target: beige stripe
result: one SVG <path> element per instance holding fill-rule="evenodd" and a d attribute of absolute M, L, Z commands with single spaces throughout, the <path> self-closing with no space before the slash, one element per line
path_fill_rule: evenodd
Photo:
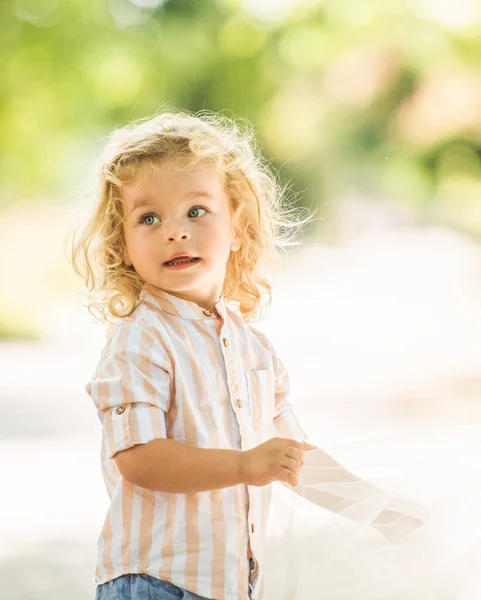
<path fill-rule="evenodd" d="M 109 460 L 108 455 L 114 447 L 114 437 L 113 426 L 111 418 L 111 409 L 107 408 L 104 412 L 104 436 L 105 440 L 101 450 L 102 464 L 104 465 L 103 472 L 105 478 L 108 483 L 112 495 L 117 483 L 110 476 L 111 469 L 110 471 L 106 465 L 110 464 L 116 472 L 120 473 L 114 460 Z M 99 386 L 102 390 L 104 387 L 106 391 L 102 392 L 101 398 L 102 405 L 104 405 L 103 397 L 106 401 L 106 405 L 110 404 L 110 385 L 106 382 L 102 382 Z M 113 369 L 111 365 L 106 365 L 106 371 L 108 375 L 113 376 Z"/>
<path fill-rule="evenodd" d="M 139 547 L 139 566 L 145 569 L 149 566 L 150 554 L 152 549 L 153 539 L 153 530 L 155 506 L 155 494 L 152 490 L 142 489 L 142 493 L 141 512 L 139 524 L 139 531 L 134 534 L 138 537 Z"/>
<path fill-rule="evenodd" d="M 187 552 L 185 567 L 185 582 L 191 582 L 197 588 L 199 581 L 199 524 L 198 493 L 187 493 L 185 496 L 185 519 L 186 526 L 185 530 L 186 540 L 186 554 Z"/>
<path fill-rule="evenodd" d="M 97 390 L 98 400 L 98 406 L 100 409 L 104 409 L 108 406 L 110 406 L 111 394 L 110 395 L 109 383 L 105 381 L 100 381 L 94 384 Z M 108 369 L 106 365 L 106 369 L 112 376 L 112 369 Z"/>
<path fill-rule="evenodd" d="M 111 554 L 112 550 L 113 536 L 111 525 L 110 514 L 110 509 L 107 513 L 102 533 L 103 533 L 104 543 L 104 550 L 102 558 L 105 570 L 108 576 L 113 572 L 112 556 Z"/>
<path fill-rule="evenodd" d="M 111 417 L 111 408 L 104 409 L 104 423 L 103 423 L 105 434 L 105 439 L 107 454 L 111 455 L 115 446 L 115 442 L 113 425 Z M 101 406 L 110 406 L 110 401 L 112 396 L 111 392 L 110 385 L 107 381 L 98 383 L 98 391 L 100 403 Z M 105 366 L 105 370 L 108 376 L 113 377 L 114 373 L 113 367 L 108 362 Z M 105 405 L 104 402 L 104 397 L 105 399 Z"/>
<path fill-rule="evenodd" d="M 215 598 L 216 591 L 225 589 L 225 561 L 226 543 L 224 527 L 223 498 L 223 491 L 220 489 L 210 491 L 211 523 L 213 545 L 212 558 L 211 575 L 212 593 Z"/>
<path fill-rule="evenodd" d="M 132 484 L 125 480 L 123 480 L 122 489 L 122 546 L 121 550 L 122 556 L 122 569 L 127 569 L 130 564 L 130 542 L 132 517 L 133 495 Z"/>
<path fill-rule="evenodd" d="M 166 509 L 165 532 L 165 536 L 162 544 L 161 553 L 162 561 L 160 567 L 159 577 L 162 579 L 172 580 L 172 565 L 174 553 L 174 529 L 177 506 L 177 494 L 169 493 L 166 497 Z"/>

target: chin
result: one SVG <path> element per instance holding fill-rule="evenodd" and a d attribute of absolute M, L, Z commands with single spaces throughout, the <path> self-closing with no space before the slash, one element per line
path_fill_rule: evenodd
<path fill-rule="evenodd" d="M 157 284 L 156 287 L 163 290 L 167 292 L 171 291 L 175 293 L 176 292 L 188 292 L 199 288 L 199 283 L 194 285 L 190 282 L 185 281 L 183 282 L 170 283 L 166 282 Z"/>

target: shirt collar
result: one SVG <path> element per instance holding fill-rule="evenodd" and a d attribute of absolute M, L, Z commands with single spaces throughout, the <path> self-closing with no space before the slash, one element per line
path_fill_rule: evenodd
<path fill-rule="evenodd" d="M 151 305 L 157 308 L 175 316 L 192 320 L 204 320 L 216 318 L 215 313 L 201 307 L 196 303 L 178 297 L 161 290 L 155 290 L 155 292 L 151 292 L 144 288 L 140 292 L 139 299 L 143 302 Z M 220 300 L 215 304 L 215 308 L 219 315 L 225 320 L 226 316 L 226 309 L 225 298 L 221 295 Z"/>

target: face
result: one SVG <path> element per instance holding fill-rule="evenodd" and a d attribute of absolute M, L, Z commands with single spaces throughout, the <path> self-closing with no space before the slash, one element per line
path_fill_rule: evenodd
<path fill-rule="evenodd" d="M 223 189 L 221 177 L 214 168 L 202 167 L 180 170 L 165 162 L 155 170 L 154 174 L 122 189 L 125 221 L 124 228 L 126 247 L 123 259 L 127 265 L 132 265 L 145 282 L 158 289 L 196 303 L 200 306 L 213 310 L 215 304 L 220 298 L 226 271 L 226 266 L 230 253 L 240 248 L 240 243 L 233 230 L 229 209 L 229 200 Z M 176 253 L 184 253 L 199 259 L 181 268 L 164 264 Z"/>

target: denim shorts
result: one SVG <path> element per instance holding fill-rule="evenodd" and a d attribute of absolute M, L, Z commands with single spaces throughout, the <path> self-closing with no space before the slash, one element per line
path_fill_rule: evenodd
<path fill-rule="evenodd" d="M 104 583 L 97 586 L 94 600 L 205 600 L 211 600 L 179 587 L 167 581 L 156 578 L 147 574 L 126 574 Z M 250 599 L 252 589 L 251 585 L 249 584 L 248 594 Z"/>

